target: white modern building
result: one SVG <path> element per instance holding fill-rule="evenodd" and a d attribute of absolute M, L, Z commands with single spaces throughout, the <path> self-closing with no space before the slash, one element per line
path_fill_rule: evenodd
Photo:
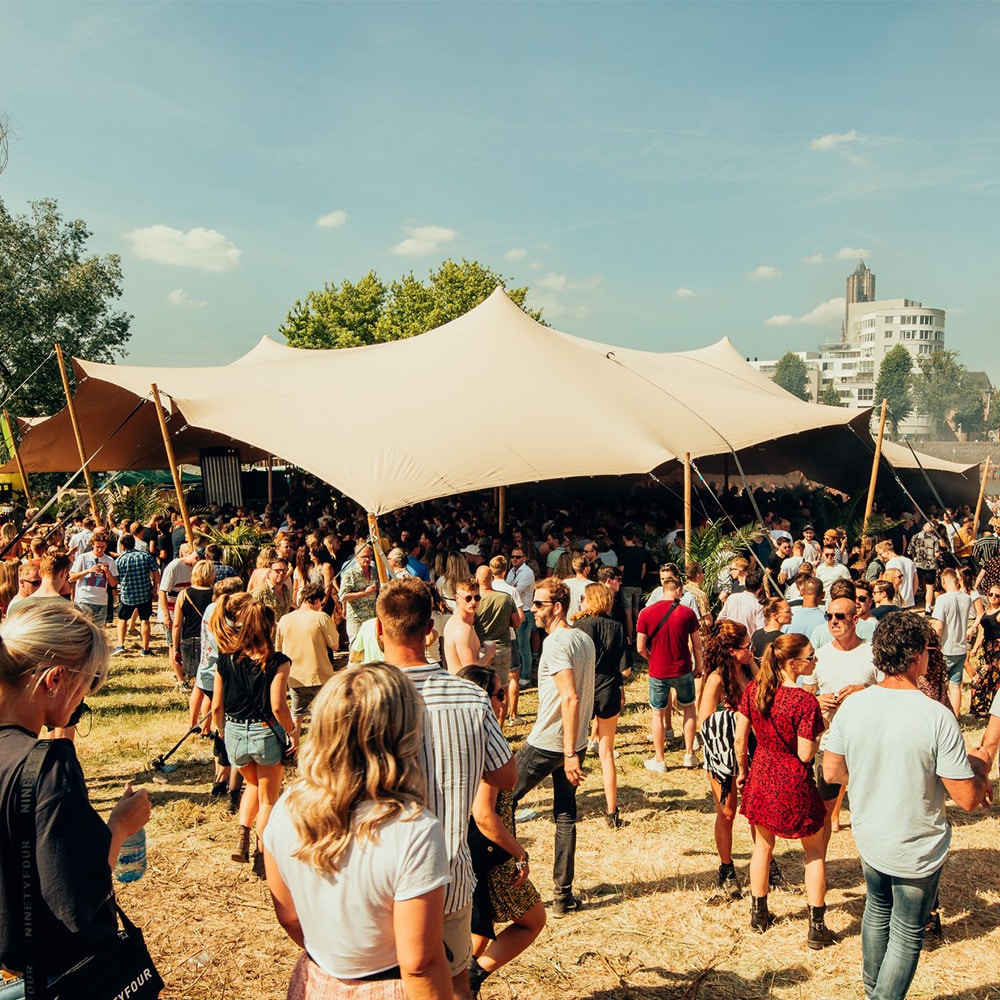
<path fill-rule="evenodd" d="M 807 389 L 814 403 L 830 385 L 838 392 L 842 405 L 851 408 L 865 408 L 874 405 L 874 389 L 882 359 L 888 351 L 901 343 L 912 356 L 915 371 L 920 358 L 944 349 L 945 310 L 925 307 L 913 299 L 866 300 L 865 295 L 874 294 L 875 277 L 861 260 L 856 271 L 848 278 L 846 314 L 840 339 L 820 345 L 818 352 L 793 352 L 805 362 L 809 373 Z M 914 414 L 900 424 L 900 433 L 916 437 L 926 437 L 933 432 L 930 422 L 920 415 Z M 747 359 L 753 366 L 772 378 L 777 360 Z"/>

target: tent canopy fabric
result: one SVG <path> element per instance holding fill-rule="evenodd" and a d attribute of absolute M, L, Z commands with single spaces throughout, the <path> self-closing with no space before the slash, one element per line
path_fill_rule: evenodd
<path fill-rule="evenodd" d="M 170 432 L 178 462 L 197 463 L 202 447 L 239 447 L 244 462 L 275 454 L 330 483 L 376 514 L 418 502 L 487 487 L 570 477 L 645 473 L 690 455 L 709 469 L 725 455 L 736 475 L 736 456 L 747 473 L 802 471 L 811 479 L 846 489 L 868 474 L 857 458 L 858 437 L 870 444 L 869 412 L 821 406 L 797 400 L 750 366 L 727 339 L 701 350 L 677 353 L 645 352 L 583 340 L 538 324 L 497 289 L 485 302 L 448 324 L 408 340 L 349 349 L 312 351 L 285 347 L 265 337 L 241 359 L 220 367 L 166 368 L 74 362 L 78 386 L 75 402 L 92 470 L 141 469 L 168 465 L 150 397 L 153 382 L 171 402 Z M 23 430 L 21 456 L 28 471 L 70 471 L 79 465 L 67 410 Z M 551 402 L 523 411 L 524 372 L 535 372 L 552 387 Z M 578 390 L 599 404 L 579 411 L 568 401 Z"/>

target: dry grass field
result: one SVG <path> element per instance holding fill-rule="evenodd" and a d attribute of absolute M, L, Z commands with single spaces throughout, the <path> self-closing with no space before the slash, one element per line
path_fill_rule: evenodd
<path fill-rule="evenodd" d="M 599 770 L 593 760 L 580 794 L 576 887 L 587 902 L 583 912 L 549 923 L 532 949 L 483 985 L 482 1000 L 553 1000 L 557 998 L 680 1000 L 860 1000 L 860 925 L 865 890 L 849 829 L 833 836 L 829 860 L 828 925 L 841 937 L 838 945 L 817 953 L 806 949 L 805 897 L 796 891 L 772 893 L 771 908 L 781 920 L 764 936 L 748 929 L 748 901 L 722 901 L 714 895 L 717 864 L 712 835 L 713 812 L 704 772 L 683 770 L 679 751 L 669 754 L 667 774 L 655 775 L 642 768 L 649 751 L 644 679 L 631 681 L 618 738 L 621 812 L 628 825 L 616 832 L 606 828 Z M 148 761 L 169 748 L 187 727 L 186 698 L 175 691 L 165 657 L 142 659 L 133 651 L 114 660 L 110 684 L 93 699 L 93 729 L 76 741 L 95 807 L 107 813 L 126 780 L 148 789 L 154 806 L 148 833 L 149 869 L 145 878 L 119 889 L 121 905 L 142 926 L 167 985 L 164 996 L 173 1000 L 276 1000 L 283 997 L 297 951 L 274 920 L 266 885 L 228 858 L 236 822 L 208 794 L 211 777 L 210 744 L 193 735 L 172 759 L 178 769 L 155 780 Z M 1000 996 L 1000 852 L 998 848 L 998 805 L 968 815 L 953 808 L 954 840 L 941 886 L 943 943 L 924 952 L 909 996 L 939 1000 L 997 1000 Z M 532 877 L 545 899 L 551 898 L 552 824 L 546 813 L 552 799 L 544 784 L 524 803 L 542 811 L 540 817 L 522 825 L 519 834 L 532 856 Z M 802 881 L 802 855 L 796 844 L 778 841 L 777 858 L 791 880 Z M 751 844 L 745 823 L 738 821 L 735 860 L 744 882 Z M 965 720 L 967 742 L 977 741 L 979 729 Z M 522 726 L 510 736 L 516 750 L 528 729 Z M 533 696 L 522 700 L 523 714 L 533 715 Z"/>

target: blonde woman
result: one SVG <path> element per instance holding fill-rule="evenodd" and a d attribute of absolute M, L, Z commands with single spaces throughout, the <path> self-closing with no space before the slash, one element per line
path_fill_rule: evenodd
<path fill-rule="evenodd" d="M 419 758 L 423 739 L 423 706 L 412 683 L 395 667 L 380 663 L 352 667 L 334 675 L 313 703 L 312 730 L 299 762 L 300 780 L 278 801 L 264 835 L 266 874 L 279 924 L 304 951 L 294 969 L 288 992 L 288 1000 L 452 1000 L 452 983 L 443 944 L 444 890 L 449 878 L 444 836 L 438 820 L 426 809 L 426 785 Z"/>
<path fill-rule="evenodd" d="M 145 792 L 127 788 L 105 823 L 90 804 L 85 779 L 70 739 L 53 740 L 37 783 L 36 852 L 38 887 L 45 905 L 39 908 L 34 933 L 44 942 L 47 974 L 54 978 L 116 938 L 118 930 L 111 875 L 124 839 L 142 829 L 150 815 L 150 804 Z M 67 601 L 38 601 L 16 606 L 0 630 L 0 797 L 13 804 L 21 771 L 43 728 L 64 728 L 86 694 L 99 690 L 108 676 L 109 647 L 101 628 Z M 27 961 L 20 884 L 8 877 L 0 881 L 0 959 L 9 970 L 23 970 Z M 0 814 L 0 853 L 6 866 L 14 866 L 20 847 L 11 826 L 16 810 L 12 804 Z"/>

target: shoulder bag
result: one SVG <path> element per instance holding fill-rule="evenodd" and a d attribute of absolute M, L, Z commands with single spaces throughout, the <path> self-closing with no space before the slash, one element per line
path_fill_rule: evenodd
<path fill-rule="evenodd" d="M 116 938 L 101 946 L 97 953 L 86 958 L 51 981 L 47 978 L 44 959 L 45 943 L 32 933 L 33 914 L 41 913 L 41 892 L 37 873 L 35 813 L 38 782 L 52 741 L 37 741 L 26 758 L 19 783 L 15 834 L 20 846 L 25 935 L 27 950 L 24 978 L 24 995 L 27 1000 L 123 1000 L 154 1000 L 159 996 L 164 984 L 145 945 L 142 933 L 114 902 L 122 927 Z"/>

